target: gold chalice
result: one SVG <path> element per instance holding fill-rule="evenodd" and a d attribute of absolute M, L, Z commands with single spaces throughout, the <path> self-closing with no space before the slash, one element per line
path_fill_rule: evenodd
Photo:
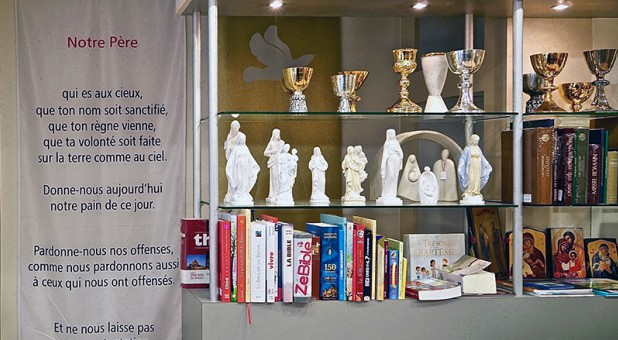
<path fill-rule="evenodd" d="M 534 71 L 546 80 L 547 84 L 543 88 L 544 93 L 543 102 L 537 109 L 536 112 L 564 112 L 565 110 L 556 104 L 553 99 L 552 93 L 556 88 L 553 83 L 556 76 L 561 72 L 565 65 L 568 57 L 568 53 L 559 53 L 544 53 L 531 55 L 530 58 Z"/>
<path fill-rule="evenodd" d="M 356 76 L 355 87 L 354 85 L 354 90 L 350 96 L 349 99 L 350 112 L 356 112 L 356 103 L 362 99 L 355 93 L 360 89 L 368 75 L 368 71 L 363 71 L 355 70 L 353 71 L 344 71 L 337 73 L 345 75 L 352 74 Z"/>
<path fill-rule="evenodd" d="M 573 83 L 564 83 L 559 85 L 558 89 L 560 94 L 564 100 L 570 103 L 573 112 L 579 112 L 582 108 L 582 103 L 589 99 L 594 92 L 594 88 L 593 83 L 589 82 L 577 82 Z"/>
<path fill-rule="evenodd" d="M 331 76 L 331 81 L 333 90 L 336 96 L 341 97 L 340 103 L 337 112 L 351 112 L 350 97 L 354 92 L 357 80 L 356 75 L 354 74 L 339 74 Z"/>
<path fill-rule="evenodd" d="M 283 69 L 283 75 L 282 84 L 285 91 L 291 94 L 289 110 L 291 112 L 307 112 L 307 107 L 305 97 L 303 92 L 308 86 L 313 73 L 313 68 L 307 67 L 292 67 Z"/>
<path fill-rule="evenodd" d="M 399 100 L 397 102 L 387 109 L 387 112 L 406 113 L 418 113 L 422 112 L 422 108 L 413 102 L 408 98 L 409 93 L 408 89 L 410 82 L 407 77 L 416 69 L 417 65 L 415 61 L 417 50 L 410 48 L 403 49 L 397 49 L 392 51 L 394 60 L 393 71 L 402 75 L 398 85 L 401 87 Z"/>

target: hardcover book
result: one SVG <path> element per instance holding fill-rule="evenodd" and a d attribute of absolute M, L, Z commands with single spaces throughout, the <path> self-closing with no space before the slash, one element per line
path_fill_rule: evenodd
<path fill-rule="evenodd" d="M 323 223 L 307 223 L 306 228 L 307 232 L 320 236 L 320 284 L 319 288 L 320 294 L 320 299 L 325 300 L 339 300 L 339 271 L 343 269 L 340 266 L 340 256 L 339 227 L 335 225 Z"/>
<path fill-rule="evenodd" d="M 618 204 L 618 151 L 614 150 L 610 150 L 607 154 L 607 178 L 606 193 L 605 204 Z"/>
<path fill-rule="evenodd" d="M 312 240 L 313 236 L 309 233 L 298 231 L 294 231 L 293 240 L 294 263 L 293 267 L 294 271 L 293 288 L 293 302 L 301 302 L 303 303 L 312 301 Z"/>
<path fill-rule="evenodd" d="M 181 288 L 204 288 L 208 287 L 210 276 L 208 264 L 209 238 L 208 233 L 207 222 L 205 219 L 193 218 L 183 218 L 181 221 L 181 255 L 180 259 L 181 263 L 180 276 Z"/>
<path fill-rule="evenodd" d="M 476 257 L 487 261 L 491 262 L 488 271 L 495 273 L 498 278 L 508 277 L 508 272 L 505 248 L 503 235 L 498 208 L 481 207 L 483 208 L 471 208 L 467 209 L 469 220 L 469 225 L 472 226 L 472 233 L 476 242 L 473 244 Z"/>
<path fill-rule="evenodd" d="M 230 221 L 230 246 L 231 280 L 231 302 L 237 302 L 238 268 L 237 245 L 237 230 L 238 224 L 237 219 L 237 215 L 230 212 L 219 211 L 218 216 L 219 220 L 225 220 Z"/>
<path fill-rule="evenodd" d="M 405 283 L 403 280 L 403 258 L 407 256 L 405 256 L 404 243 L 401 241 L 389 238 L 389 252 L 392 250 L 396 250 L 397 254 L 397 272 L 396 276 L 397 280 L 397 287 L 398 291 L 396 295 L 398 299 L 403 299 L 406 297 L 401 293 L 404 291 Z M 393 277 L 391 273 L 391 280 Z"/>
<path fill-rule="evenodd" d="M 546 233 L 525 226 L 522 231 L 523 233 L 523 265 L 522 276 L 526 279 L 544 279 L 548 277 L 547 260 L 546 252 L 547 248 Z M 513 271 L 513 234 L 509 232 L 509 272 L 512 277 Z"/>
<path fill-rule="evenodd" d="M 399 297 L 399 261 L 399 253 L 398 249 L 393 248 L 389 248 L 388 253 L 388 299 L 398 299 Z"/>
<path fill-rule="evenodd" d="M 513 203 L 513 130 L 503 130 L 501 133 L 501 169 L 502 173 L 501 184 L 501 201 L 507 203 Z"/>
<path fill-rule="evenodd" d="M 259 221 L 266 225 L 266 298 L 266 302 L 270 303 L 274 303 L 277 297 L 278 285 L 277 273 L 278 269 L 278 256 L 277 223 L 266 221 Z"/>
<path fill-rule="evenodd" d="M 573 204 L 586 204 L 587 196 L 588 177 L 589 143 L 588 138 L 589 130 L 586 128 L 579 128 L 574 132 L 576 133 L 575 144 L 575 162 L 574 166 L 573 191 Z"/>
<path fill-rule="evenodd" d="M 247 237 L 247 229 L 246 216 L 243 214 L 237 214 L 237 221 L 238 224 L 237 229 L 237 290 L 237 303 L 243 303 L 247 302 L 246 297 L 246 267 L 246 263 L 247 255 L 246 257 Z"/>
<path fill-rule="evenodd" d="M 318 300 L 320 291 L 319 292 L 320 282 L 320 267 L 321 263 L 320 254 L 320 237 L 312 234 L 312 266 L 311 275 L 312 285 L 311 296 L 313 300 Z"/>
<path fill-rule="evenodd" d="M 282 239 L 281 230 L 282 224 L 277 217 L 264 214 L 260 214 L 260 220 L 268 222 L 274 223 L 275 231 L 277 238 L 277 254 L 282 254 Z M 282 301 L 282 295 L 283 283 L 282 278 L 280 274 L 282 270 L 282 265 L 283 261 L 279 261 L 278 258 L 275 262 L 275 275 L 277 280 L 276 285 L 277 286 L 276 291 L 275 301 Z"/>
<path fill-rule="evenodd" d="M 573 185 L 574 164 L 575 156 L 575 129 L 571 128 L 555 128 L 556 138 L 556 144 L 554 160 L 553 202 L 554 204 L 565 205 L 572 205 Z"/>
<path fill-rule="evenodd" d="M 589 129 L 589 143 L 599 145 L 599 153 L 598 191 L 599 199 L 598 203 L 605 203 L 606 182 L 607 176 L 607 172 L 608 132 L 604 129 Z"/>
<path fill-rule="evenodd" d="M 282 289 L 282 298 L 283 302 L 288 303 L 293 302 L 294 267 L 293 261 L 294 257 L 293 243 L 294 241 L 293 237 L 294 233 L 292 224 L 286 223 L 281 223 L 279 230 L 281 247 L 280 250 L 280 271 L 278 277 L 280 278 Z"/>
<path fill-rule="evenodd" d="M 439 269 L 446 266 L 455 261 L 465 254 L 465 235 L 462 233 L 453 233 L 449 234 L 404 234 L 404 255 L 408 260 L 408 273 L 410 273 L 410 278 L 424 278 L 426 277 L 437 278 Z M 391 246 L 390 239 L 389 246 Z"/>
<path fill-rule="evenodd" d="M 600 202 L 599 198 L 600 194 L 600 186 L 601 176 L 600 178 L 602 159 L 602 147 L 598 144 L 589 144 L 589 153 L 588 176 L 587 204 L 599 204 Z"/>
<path fill-rule="evenodd" d="M 219 300 L 223 302 L 231 302 L 231 290 L 232 292 L 231 275 L 232 268 L 230 255 L 231 253 L 231 244 L 230 246 L 231 238 L 230 234 L 231 224 L 229 220 L 218 220 L 218 235 L 219 275 Z"/>
<path fill-rule="evenodd" d="M 350 301 L 354 301 L 354 295 L 355 291 L 354 287 L 355 283 L 354 270 L 354 249 L 355 245 L 354 230 L 354 222 L 346 222 L 346 242 L 345 261 L 346 283 L 346 299 Z"/>
<path fill-rule="evenodd" d="M 523 134 L 523 202 L 537 204 L 552 204 L 552 172 L 553 152 L 554 136 L 553 129 L 548 127 L 537 127 L 539 128 L 524 129 Z"/>
<path fill-rule="evenodd" d="M 377 277 L 375 278 L 376 288 L 376 300 L 384 300 L 385 296 L 384 297 L 385 280 L 384 282 L 385 272 L 385 257 L 384 236 L 378 234 L 377 238 L 378 246 L 377 244 L 376 263 L 376 273 Z"/>
<path fill-rule="evenodd" d="M 320 222 L 334 225 L 338 227 L 339 255 L 339 261 L 338 272 L 339 276 L 338 281 L 338 300 L 344 301 L 348 299 L 346 292 L 348 279 L 346 270 L 347 266 L 346 252 L 347 244 L 346 238 L 347 234 L 347 219 L 344 217 L 328 214 L 320 214 Z"/>
<path fill-rule="evenodd" d="M 423 278 L 407 282 L 405 291 L 407 296 L 421 301 L 442 300 L 456 298 L 461 296 L 461 286 L 450 282 L 432 278 Z"/>
<path fill-rule="evenodd" d="M 257 221 L 252 221 L 250 225 L 251 263 L 250 276 L 251 274 L 250 296 L 251 302 L 260 303 L 266 302 L 266 257 L 267 253 L 266 246 L 266 225 Z"/>
<path fill-rule="evenodd" d="M 353 274 L 354 278 L 353 291 L 353 301 L 359 302 L 364 300 L 364 260 L 365 238 L 365 229 L 363 225 L 354 222 L 354 253 Z"/>
<path fill-rule="evenodd" d="M 373 286 L 371 285 L 372 281 L 372 264 L 373 260 L 371 256 L 373 235 L 371 229 L 365 229 L 364 239 L 363 264 L 363 280 L 364 278 L 363 287 L 363 300 L 368 302 L 371 298 L 371 295 Z M 405 281 L 405 274 L 404 276 L 404 283 Z"/>
<path fill-rule="evenodd" d="M 586 278 L 585 256 L 583 236 L 583 228 L 572 227 L 574 228 L 548 228 L 547 234 L 550 238 L 550 243 L 548 246 L 551 256 L 552 278 Z"/>
<path fill-rule="evenodd" d="M 372 262 L 371 267 L 371 287 L 376 287 L 375 281 L 376 273 L 376 267 L 375 260 L 377 248 L 377 239 L 376 241 L 377 233 L 377 221 L 373 219 L 357 216 L 353 216 L 353 222 L 361 224 L 367 229 L 371 230 L 372 233 L 371 244 L 372 242 L 371 255 Z M 371 300 L 375 300 L 375 289 L 372 289 L 371 296 Z"/>
<path fill-rule="evenodd" d="M 601 278 L 618 279 L 618 266 L 617 268 L 618 258 L 616 238 L 588 238 L 584 240 L 584 245 L 586 256 L 586 266 L 589 278 Z"/>

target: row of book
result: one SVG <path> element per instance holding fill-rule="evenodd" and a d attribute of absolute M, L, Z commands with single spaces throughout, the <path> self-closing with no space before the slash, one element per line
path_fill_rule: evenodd
<path fill-rule="evenodd" d="M 549 278 L 562 279 L 573 279 L 596 278 L 618 279 L 618 258 L 616 238 L 583 238 L 583 228 L 549 228 L 543 231 L 525 227 L 523 231 L 523 279 L 545 279 Z M 510 233 L 509 238 L 510 249 L 509 256 L 509 266 L 512 270 L 513 262 L 513 237 Z"/>
<path fill-rule="evenodd" d="M 538 125 L 553 125 L 523 128 L 523 203 L 551 205 L 618 204 L 618 151 L 608 149 L 608 131 L 602 128 L 587 128 L 553 127 L 554 120 L 542 120 Z M 502 131 L 502 141 L 503 169 L 512 169 L 512 131 Z M 502 201 L 512 202 L 512 174 L 505 170 L 506 179 L 502 183 Z"/>
<path fill-rule="evenodd" d="M 614 298 L 618 297 L 618 280 L 598 278 L 582 278 L 578 279 L 544 280 L 524 280 L 523 285 L 523 293 L 539 297 L 578 297 L 601 296 L 609 298 Z M 504 289 L 513 290 L 513 282 L 510 280 L 497 280 L 497 285 Z"/>
<path fill-rule="evenodd" d="M 273 216 L 263 215 L 253 219 L 249 210 L 227 212 L 220 211 L 218 225 L 219 298 L 222 302 L 255 303 L 290 302 L 309 302 L 314 299 L 327 300 L 360 301 L 391 299 L 404 299 L 407 270 L 407 260 L 403 255 L 403 242 L 378 235 L 375 220 L 354 216 L 350 222 L 344 217 L 326 214 L 320 214 L 320 222 L 306 224 L 306 231 L 294 230 L 294 226 Z"/>

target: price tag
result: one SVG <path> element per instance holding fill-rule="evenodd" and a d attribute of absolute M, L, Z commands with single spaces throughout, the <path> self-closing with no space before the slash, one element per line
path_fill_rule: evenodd
<path fill-rule="evenodd" d="M 447 173 L 445 171 L 441 171 L 439 176 L 440 178 L 440 180 L 446 180 L 447 178 Z"/>

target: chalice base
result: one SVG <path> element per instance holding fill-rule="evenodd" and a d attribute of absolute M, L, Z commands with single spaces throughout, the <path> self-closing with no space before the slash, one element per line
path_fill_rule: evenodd
<path fill-rule="evenodd" d="M 442 97 L 440 96 L 428 96 L 425 107 L 424 112 L 427 113 L 443 113 L 448 112 L 448 109 Z"/>
<path fill-rule="evenodd" d="M 294 93 L 290 99 L 289 112 L 306 112 L 308 111 L 307 106 L 304 94 Z"/>
<path fill-rule="evenodd" d="M 422 112 L 422 108 L 418 105 L 412 102 L 410 99 L 406 98 L 400 98 L 397 102 L 387 109 L 387 112 L 400 113 L 420 113 Z"/>
<path fill-rule="evenodd" d="M 452 108 L 447 112 L 458 113 L 481 113 L 485 112 L 484 110 L 479 108 L 475 105 L 471 103 L 460 104 L 459 103 Z"/>
<path fill-rule="evenodd" d="M 342 113 L 352 112 L 351 109 L 350 105 L 349 100 L 348 98 L 342 97 L 340 101 L 340 103 L 337 112 L 344 112 Z"/>
<path fill-rule="evenodd" d="M 549 100 L 545 100 L 535 111 L 536 112 L 566 112 L 566 110 L 557 105 L 553 100 L 547 101 Z"/>
<path fill-rule="evenodd" d="M 539 106 L 543 103 L 543 100 L 542 95 L 530 95 L 530 99 L 526 102 L 526 113 L 532 113 L 537 111 Z"/>

